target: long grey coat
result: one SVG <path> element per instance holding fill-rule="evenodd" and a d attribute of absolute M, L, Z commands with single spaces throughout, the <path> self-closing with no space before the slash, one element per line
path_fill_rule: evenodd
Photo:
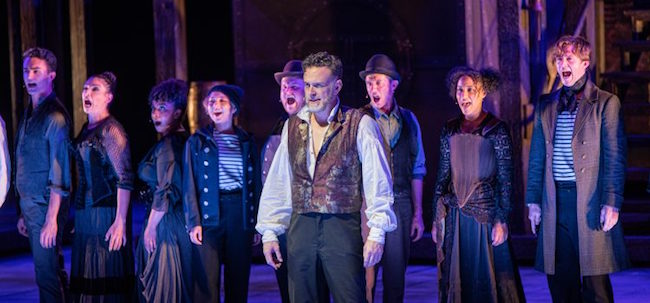
<path fill-rule="evenodd" d="M 628 268 L 630 264 L 624 244 L 620 221 L 608 232 L 603 232 L 600 225 L 600 211 L 603 204 L 621 209 L 623 198 L 627 148 L 620 101 L 615 95 L 599 89 L 590 81 L 586 81 L 583 98 L 579 103 L 571 145 L 572 145 L 577 192 L 577 221 L 579 240 L 579 253 L 581 276 L 602 275 Z M 555 274 L 556 196 L 556 190 L 552 170 L 553 146 L 558 104 L 560 97 L 560 89 L 542 97 L 536 107 L 530 155 L 527 190 L 525 197 L 526 203 L 541 204 L 542 216 L 537 249 L 535 268 L 547 274 Z"/>

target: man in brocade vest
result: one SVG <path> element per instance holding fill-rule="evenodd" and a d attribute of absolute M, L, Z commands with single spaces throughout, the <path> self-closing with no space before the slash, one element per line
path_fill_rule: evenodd
<path fill-rule="evenodd" d="M 268 264 L 275 268 L 280 267 L 283 261 L 277 238 L 286 232 L 288 257 L 289 293 L 292 302 L 318 302 L 318 284 L 322 283 L 317 272 L 318 266 L 322 266 L 325 282 L 336 302 L 365 302 L 365 276 L 364 267 L 374 266 L 382 257 L 385 233 L 395 229 L 397 220 L 391 206 L 393 202 L 392 183 L 390 168 L 385 155 L 381 133 L 375 121 L 358 110 L 346 108 L 340 104 L 338 94 L 342 87 L 342 64 L 339 58 L 324 52 L 308 55 L 303 62 L 306 102 L 306 106 L 288 120 L 283 127 L 280 144 L 268 173 L 260 204 L 257 229 L 263 236 L 265 258 Z M 370 232 L 365 245 L 361 239 L 360 212 L 364 197 L 367 205 L 366 213 Z"/>

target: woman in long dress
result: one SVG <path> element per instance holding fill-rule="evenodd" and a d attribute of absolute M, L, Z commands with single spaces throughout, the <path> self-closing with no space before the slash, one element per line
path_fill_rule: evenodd
<path fill-rule="evenodd" d="M 162 82 L 151 90 L 149 97 L 149 102 L 151 109 L 151 119 L 157 132 L 162 137 L 151 149 L 140 163 L 138 169 L 138 177 L 148 186 L 143 196 L 147 205 L 147 217 L 145 217 L 142 234 L 138 243 L 136 254 L 137 273 L 140 298 L 141 302 L 191 302 L 191 243 L 186 231 L 182 199 L 182 162 L 184 145 L 189 133 L 181 126 L 187 103 L 188 86 L 181 80 L 172 79 Z"/>
<path fill-rule="evenodd" d="M 447 122 L 443 128 L 440 139 L 440 158 L 434 199 L 435 219 L 432 232 L 437 248 L 439 287 L 439 302 L 521 302 L 525 300 L 518 271 L 508 239 L 508 217 L 511 209 L 512 173 L 512 146 L 509 128 L 505 123 L 483 109 L 482 103 L 485 96 L 496 88 L 498 81 L 496 73 L 489 71 L 478 71 L 465 67 L 459 67 L 451 71 L 448 77 L 449 92 L 460 108 L 462 115 Z"/>
<path fill-rule="evenodd" d="M 74 302 L 133 302 L 135 285 L 132 248 L 130 244 L 131 224 L 129 214 L 130 193 L 133 188 L 133 181 L 128 138 L 122 126 L 109 112 L 109 105 L 113 102 L 116 82 L 115 76 L 109 71 L 89 77 L 84 85 L 82 94 L 83 102 L 83 110 L 88 116 L 88 121 L 74 141 L 75 155 L 78 180 L 75 193 L 75 228 L 72 251 L 71 274 L 71 290 Z"/>

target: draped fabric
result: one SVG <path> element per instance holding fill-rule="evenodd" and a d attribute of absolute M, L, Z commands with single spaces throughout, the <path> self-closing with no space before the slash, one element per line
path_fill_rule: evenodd
<path fill-rule="evenodd" d="M 461 133 L 459 127 L 460 119 L 453 120 L 446 125 L 441 136 L 441 157 L 436 188 L 436 201 L 437 251 L 439 286 L 439 302 L 524 302 L 523 290 L 509 240 L 494 248 L 491 237 L 494 222 L 507 223 L 507 215 L 510 209 L 509 194 L 511 190 L 512 158 L 509 150 L 511 146 L 507 126 L 492 115 L 488 115 L 478 130 L 472 133 Z"/>

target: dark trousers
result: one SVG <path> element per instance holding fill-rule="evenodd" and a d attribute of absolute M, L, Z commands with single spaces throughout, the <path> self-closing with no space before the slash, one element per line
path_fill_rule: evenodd
<path fill-rule="evenodd" d="M 62 237 L 68 210 L 67 203 L 62 201 L 57 220 L 58 228 L 57 233 L 56 246 L 48 249 L 42 247 L 40 243 L 40 233 L 44 223 L 48 207 L 45 200 L 21 199 L 20 204 L 23 217 L 29 233 L 29 243 L 32 251 L 35 270 L 36 281 L 39 289 L 39 294 L 40 302 L 63 302 L 68 288 L 68 277 L 64 268 L 64 261 L 61 248 L 62 242 Z"/>
<path fill-rule="evenodd" d="M 410 246 L 411 242 L 410 235 L 410 231 L 413 215 L 412 205 L 410 199 L 405 199 L 401 200 L 396 200 L 392 207 L 397 217 L 397 229 L 386 234 L 383 256 L 380 265 L 383 269 L 382 279 L 383 283 L 383 302 L 403 302 L 404 296 L 405 275 L 410 253 Z M 377 267 L 375 274 L 379 271 Z"/>
<path fill-rule="evenodd" d="M 318 263 L 322 266 L 324 277 L 335 302 L 365 302 L 365 273 L 363 265 L 360 213 L 348 214 L 324 214 L 316 213 L 298 214 L 293 212 L 287 237 L 289 288 L 290 299 L 292 303 L 321 302 L 318 298 L 318 284 L 323 282 L 318 277 Z"/>
<path fill-rule="evenodd" d="M 225 302 L 247 302 L 247 295 L 251 261 L 252 245 L 252 230 L 244 230 L 242 202 L 241 194 L 220 194 L 220 217 L 218 226 L 203 226 L 203 240 L 202 245 L 193 245 L 192 271 L 194 276 L 194 302 L 220 302 L 220 288 L 221 266 L 224 265 L 224 276 Z"/>
<path fill-rule="evenodd" d="M 275 271 L 276 278 L 278 285 L 281 297 L 282 303 L 287 303 L 291 302 L 289 294 L 288 285 L 288 265 L 287 267 L 288 261 L 287 246 L 286 233 L 279 236 L 278 237 L 279 244 L 281 253 L 283 257 L 284 265 L 279 268 Z M 318 280 L 322 282 L 317 284 L 318 302 L 330 302 L 329 294 L 329 290 L 325 281 L 324 274 L 322 268 L 322 266 L 319 262 L 317 269 Z"/>
<path fill-rule="evenodd" d="M 546 275 L 553 302 L 613 302 L 613 293 L 609 275 L 585 276 L 581 278 L 580 274 L 577 217 L 577 194 L 575 182 L 556 182 L 557 193 L 556 206 L 557 210 L 555 275 Z"/>

